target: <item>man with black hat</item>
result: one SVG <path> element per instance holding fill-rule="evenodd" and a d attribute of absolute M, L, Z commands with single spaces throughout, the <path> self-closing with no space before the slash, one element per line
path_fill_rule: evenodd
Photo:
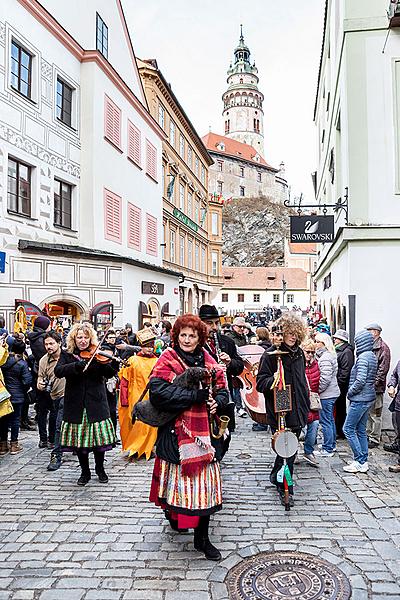
<path fill-rule="evenodd" d="M 239 355 L 234 341 L 227 336 L 220 333 L 219 329 L 220 321 L 219 313 L 214 305 L 202 305 L 199 310 L 199 318 L 207 325 L 208 339 L 205 348 L 213 357 L 219 363 L 226 366 L 226 374 L 228 386 L 231 396 L 233 392 L 233 377 L 240 375 L 244 368 L 244 364 L 243 360 Z M 234 404 L 228 404 L 230 421 L 229 428 L 231 432 L 235 429 Z"/>

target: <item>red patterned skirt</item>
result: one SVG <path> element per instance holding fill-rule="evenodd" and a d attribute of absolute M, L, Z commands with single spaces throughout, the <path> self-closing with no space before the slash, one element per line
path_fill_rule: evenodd
<path fill-rule="evenodd" d="M 222 495 L 220 466 L 218 462 L 213 462 L 205 465 L 197 474 L 190 476 L 183 476 L 181 466 L 170 463 L 157 457 L 154 466 L 149 500 L 164 509 L 169 511 L 172 519 L 177 520 L 179 528 L 189 528 L 198 526 L 199 517 L 213 514 L 222 509 Z"/>

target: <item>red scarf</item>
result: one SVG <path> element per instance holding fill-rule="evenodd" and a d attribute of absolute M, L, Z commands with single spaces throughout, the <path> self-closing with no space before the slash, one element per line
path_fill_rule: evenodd
<path fill-rule="evenodd" d="M 176 419 L 175 430 L 177 434 L 182 475 L 189 476 L 196 474 L 207 464 L 211 463 L 214 457 L 215 450 L 211 444 L 210 429 L 206 404 L 194 404 Z M 163 353 L 154 367 L 151 377 L 160 378 L 172 383 L 176 376 L 182 374 L 188 367 L 172 348 L 168 348 Z M 207 351 L 203 349 L 206 369 L 217 368 L 217 388 L 225 388 L 225 381 L 223 372 Z"/>

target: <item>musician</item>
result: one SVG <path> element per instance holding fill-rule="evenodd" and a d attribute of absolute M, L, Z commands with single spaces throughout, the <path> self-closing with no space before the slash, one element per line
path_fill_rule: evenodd
<path fill-rule="evenodd" d="M 171 421 L 159 428 L 156 446 L 156 457 L 149 500 L 162 507 L 173 529 L 194 528 L 194 548 L 205 555 L 206 559 L 217 561 L 221 559 L 221 553 L 209 540 L 209 516 L 222 508 L 221 476 L 219 463 L 223 448 L 223 438 L 215 439 L 210 436 L 209 416 L 224 412 L 229 399 L 223 372 L 204 347 L 207 337 L 207 327 L 197 316 L 187 314 L 177 318 L 172 329 L 171 338 L 172 347 L 165 350 L 155 365 L 150 381 L 150 402 L 161 411 L 171 412 Z M 174 384 L 175 377 L 185 372 L 188 367 L 204 367 L 216 370 L 216 384 L 211 395 L 209 388 L 189 389 Z"/>
<path fill-rule="evenodd" d="M 240 375 L 244 368 L 244 362 L 237 352 L 237 347 L 233 340 L 219 331 L 220 323 L 220 317 L 218 311 L 214 305 L 202 305 L 199 310 L 199 317 L 205 324 L 207 328 L 207 339 L 205 347 L 214 359 L 226 367 L 226 374 L 229 391 L 233 397 L 233 377 Z M 235 422 L 234 405 L 230 405 L 226 414 L 230 417 L 229 430 L 234 432 L 235 426 Z"/>
<path fill-rule="evenodd" d="M 302 428 L 305 426 L 310 408 L 309 393 L 305 371 L 305 358 L 300 346 L 306 336 L 306 327 L 300 319 L 291 315 L 282 317 L 276 324 L 275 336 L 281 326 L 283 341 L 280 349 L 286 353 L 281 356 L 284 371 L 285 383 L 291 385 L 292 405 L 292 411 L 286 413 L 286 425 L 299 438 Z M 265 395 L 267 421 L 273 433 L 278 429 L 277 415 L 274 411 L 274 394 L 271 388 L 276 374 L 278 365 L 277 356 L 269 353 L 277 349 L 277 346 L 273 346 L 270 351 L 265 351 L 261 359 L 257 379 L 257 390 Z M 283 465 L 283 459 L 277 456 L 269 479 L 277 488 L 280 495 L 282 504 L 284 504 L 284 494 L 283 483 L 278 482 L 277 475 Z M 286 460 L 292 475 L 296 454 Z M 289 486 L 289 505 L 294 506 L 293 493 L 293 486 Z"/>
<path fill-rule="evenodd" d="M 59 378 L 65 377 L 64 413 L 61 428 L 61 445 L 63 450 L 76 451 L 81 468 L 81 474 L 77 482 L 78 486 L 85 486 L 91 478 L 91 474 L 89 466 L 89 452 L 93 451 L 95 462 L 95 470 L 100 483 L 108 483 L 108 477 L 104 469 L 104 452 L 115 446 L 115 431 L 110 416 L 106 393 L 106 380 L 118 373 L 118 363 L 113 360 L 107 364 L 97 361 L 95 357 L 87 368 L 88 360 L 82 360 L 80 356 L 81 352 L 87 351 L 90 346 L 97 347 L 97 334 L 91 324 L 75 323 L 67 336 L 67 351 L 62 350 L 59 360 L 54 370 L 55 376 Z"/>

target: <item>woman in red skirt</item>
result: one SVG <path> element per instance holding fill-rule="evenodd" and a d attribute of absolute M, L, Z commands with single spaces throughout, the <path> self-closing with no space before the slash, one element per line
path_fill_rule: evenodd
<path fill-rule="evenodd" d="M 229 399 L 223 370 L 203 347 L 207 338 L 207 327 L 197 316 L 186 314 L 176 320 L 171 333 L 172 348 L 168 348 L 161 356 L 155 366 L 150 381 L 150 400 L 154 407 L 166 412 L 171 412 L 171 421 L 159 429 L 156 447 L 156 459 L 153 473 L 150 500 L 163 508 L 166 516 L 175 531 L 194 527 L 194 547 L 205 555 L 207 559 L 217 561 L 221 559 L 221 553 L 209 540 L 209 516 L 222 508 L 221 476 L 219 463 L 223 454 L 223 438 L 215 439 L 210 436 L 209 415 L 221 414 Z M 208 388 L 198 389 L 187 389 L 174 384 L 175 377 L 185 372 L 188 367 L 201 367 L 216 370 L 216 383 L 211 394 Z"/>

